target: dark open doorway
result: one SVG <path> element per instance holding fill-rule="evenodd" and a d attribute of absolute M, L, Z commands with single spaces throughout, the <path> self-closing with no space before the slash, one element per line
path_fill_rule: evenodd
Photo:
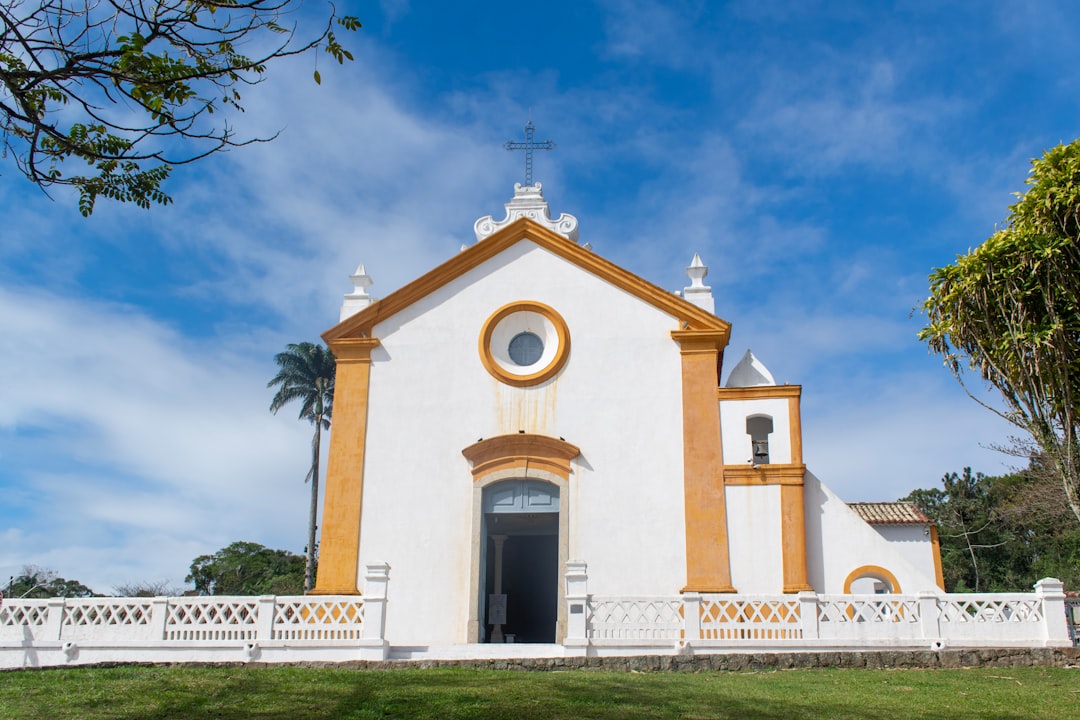
<path fill-rule="evenodd" d="M 486 539 L 485 598 L 495 595 L 497 544 L 501 539 L 502 581 L 501 594 L 505 596 L 505 620 L 500 629 L 503 639 L 519 643 L 555 643 L 556 636 L 559 571 L 558 564 L 558 513 L 496 514 L 485 515 Z M 492 634 L 491 616 L 485 634 L 489 641 L 499 641 Z"/>

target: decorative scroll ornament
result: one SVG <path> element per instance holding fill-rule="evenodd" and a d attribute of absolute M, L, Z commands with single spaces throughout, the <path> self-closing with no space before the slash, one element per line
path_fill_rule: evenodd
<path fill-rule="evenodd" d="M 507 215 L 502 221 L 495 221 L 491 215 L 478 219 L 473 227 L 478 241 L 482 240 L 518 219 L 523 217 L 528 218 L 549 229 L 576 242 L 578 238 L 578 218 L 563 212 L 555 221 L 550 216 L 549 207 L 541 192 L 541 183 L 523 186 L 519 183 L 515 183 L 515 193 L 513 199 L 505 205 Z"/>

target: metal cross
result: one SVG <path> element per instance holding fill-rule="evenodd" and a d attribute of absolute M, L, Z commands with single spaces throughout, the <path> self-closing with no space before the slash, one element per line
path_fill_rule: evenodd
<path fill-rule="evenodd" d="M 508 141 L 503 145 L 508 151 L 519 150 L 525 150 L 525 184 L 529 186 L 533 185 L 533 150 L 551 150 L 555 147 L 555 143 L 550 140 L 539 142 L 534 142 L 533 137 L 535 129 L 533 122 L 530 119 L 525 127 L 525 142 Z"/>

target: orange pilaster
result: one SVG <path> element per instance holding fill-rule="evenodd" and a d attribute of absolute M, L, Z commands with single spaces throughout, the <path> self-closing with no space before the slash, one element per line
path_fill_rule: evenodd
<path fill-rule="evenodd" d="M 719 352 L 727 342 L 727 332 L 712 330 L 681 330 L 672 332 L 672 337 L 680 343 L 682 364 L 682 383 L 685 515 L 687 582 L 684 592 L 736 592 L 731 584 L 726 512 L 726 504 L 719 410 L 716 397 Z"/>
<path fill-rule="evenodd" d="M 311 594 L 358 594 L 358 562 L 369 388 L 372 350 L 380 344 L 377 338 L 341 338 L 329 343 L 337 359 L 333 420 L 327 470 L 322 527 L 316 585 Z"/>

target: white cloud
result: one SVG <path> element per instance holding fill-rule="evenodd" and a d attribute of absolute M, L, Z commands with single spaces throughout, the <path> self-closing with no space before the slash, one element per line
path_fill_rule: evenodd
<path fill-rule="evenodd" d="M 0 575 L 27 563 L 53 567 L 64 575 L 101 586 L 151 577 L 119 577 L 118 572 L 154 571 L 152 577 L 182 578 L 197 544 L 204 553 L 241 538 L 302 550 L 305 537 L 307 488 L 302 483 L 308 460 L 310 427 L 294 421 L 287 411 L 275 418 L 267 411 L 271 392 L 264 387 L 272 372 L 271 347 L 256 355 L 237 353 L 222 339 L 199 343 L 127 306 L 63 298 L 37 290 L 0 288 L 0 374 L 18 381 L 4 384 L 0 401 L 0 441 L 5 469 L 0 482 L 15 501 L 2 513 L 14 524 L 14 514 L 33 519 L 32 530 L 14 534 L 0 553 Z M 98 557 L 98 564 L 81 566 L 79 558 Z"/>

